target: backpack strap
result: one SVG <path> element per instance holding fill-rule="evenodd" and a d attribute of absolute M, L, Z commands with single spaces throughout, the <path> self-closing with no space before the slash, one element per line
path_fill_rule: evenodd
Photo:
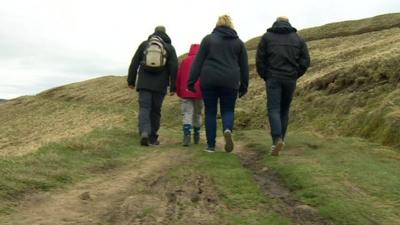
<path fill-rule="evenodd" d="M 168 56 L 168 53 L 169 49 L 167 44 L 160 36 L 153 34 L 155 35 L 151 35 L 149 38 L 149 41 L 152 37 L 153 38 L 157 39 L 160 43 L 161 42 L 163 46 L 162 46 L 165 51 L 164 54 L 164 56 L 167 60 Z"/>

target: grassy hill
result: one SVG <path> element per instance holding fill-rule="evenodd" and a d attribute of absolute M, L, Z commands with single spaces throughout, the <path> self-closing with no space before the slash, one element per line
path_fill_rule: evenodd
<path fill-rule="evenodd" d="M 358 20 L 345 21 L 332 23 L 321 26 L 304 29 L 299 31 L 299 33 L 305 41 L 310 41 L 317 40 L 340 37 L 344 37 L 377 31 L 380 31 L 385 29 L 398 28 L 400 27 L 400 13 L 394 13 L 390 14 L 381 15 L 369 18 Z M 246 47 L 250 50 L 255 50 L 260 39 L 260 37 L 256 37 L 246 42 Z"/>
<path fill-rule="evenodd" d="M 340 22 L 300 31 L 309 46 L 312 60 L 310 70 L 300 79 L 292 108 L 287 149 L 280 158 L 268 157 L 269 143 L 264 82 L 257 76 L 254 63 L 255 51 L 259 38 L 247 41 L 251 74 L 249 93 L 237 105 L 235 138 L 238 142 L 235 154 L 217 153 L 211 156 L 200 152 L 201 146 L 194 147 L 195 152 L 180 147 L 181 123 L 179 98 L 167 96 L 163 108 L 161 137 L 162 147 L 146 149 L 138 146 L 137 121 L 137 93 L 127 88 L 125 76 L 107 76 L 51 89 L 34 96 L 16 98 L 0 104 L 0 216 L 0 223 L 11 224 L 129 224 L 183 224 L 250 224 L 400 224 L 400 184 L 398 178 L 400 151 L 400 30 L 399 26 L 400 14 L 389 14 L 361 20 Z M 82 216 L 68 210 L 87 208 L 91 210 Z M 107 202 L 101 189 L 111 190 L 116 189 Z M 144 208 L 138 209 L 134 200 L 146 203 Z M 90 186 L 90 195 L 80 195 L 82 190 Z M 47 221 L 41 221 L 44 209 L 50 210 L 46 217 Z M 52 214 L 71 216 L 75 218 L 52 217 Z M 49 193 L 51 198 L 40 196 L 42 192 Z M 80 198 L 90 199 L 81 202 Z"/>
<path fill-rule="evenodd" d="M 292 126 L 302 130 L 307 130 L 334 135 L 343 135 L 358 136 L 389 145 L 400 146 L 400 125 L 399 121 L 400 109 L 399 87 L 400 75 L 400 29 L 398 24 L 400 14 L 389 14 L 358 21 L 342 22 L 300 31 L 307 39 L 312 61 L 310 69 L 300 80 L 292 110 Z M 248 47 L 253 80 L 249 95 L 240 105 L 244 105 L 240 116 L 241 126 L 246 127 L 255 127 L 260 126 L 260 122 L 264 117 L 264 88 L 261 80 L 253 77 L 257 77 L 254 64 L 255 50 L 257 38 L 245 43 Z M 349 32 L 344 34 L 343 29 Z"/>

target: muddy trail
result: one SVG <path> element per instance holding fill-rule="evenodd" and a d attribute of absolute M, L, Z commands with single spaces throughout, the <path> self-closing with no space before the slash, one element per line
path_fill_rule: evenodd
<path fill-rule="evenodd" d="M 183 177 L 172 177 L 170 172 L 181 167 L 189 167 L 193 162 L 195 154 L 183 153 L 181 149 L 172 149 L 168 150 L 157 150 L 136 159 L 126 167 L 113 170 L 105 174 L 99 175 L 61 190 L 35 194 L 23 200 L 14 213 L 4 218 L 0 218 L 0 224 L 15 225 L 150 225 L 160 224 L 165 225 L 169 224 L 196 225 L 227 224 L 226 221 L 221 221 L 217 212 L 227 212 L 233 210 L 227 206 L 215 187 L 211 179 L 199 173 L 191 172 Z M 266 210 L 272 210 L 282 216 L 291 220 L 293 224 L 306 225 L 324 225 L 330 224 L 320 216 L 317 210 L 294 199 L 290 191 L 284 184 L 277 174 L 262 165 L 262 160 L 265 154 L 247 149 L 241 143 L 236 147 L 235 152 L 240 158 L 244 167 L 252 172 L 253 178 L 267 198 L 273 200 L 272 204 L 266 205 Z"/>
<path fill-rule="evenodd" d="M 15 213 L 0 221 L 1 224 L 18 225 L 103 225 L 111 224 L 115 225 L 164 224 L 211 224 L 215 220 L 213 212 L 225 206 L 221 203 L 209 180 L 205 177 L 196 175 L 186 178 L 181 182 L 169 178 L 166 173 L 172 169 L 190 162 L 192 156 L 178 151 L 166 151 L 149 154 L 135 161 L 131 166 L 87 180 L 66 189 L 47 193 L 36 194 L 24 200 Z"/>
<path fill-rule="evenodd" d="M 256 181 L 264 195 L 268 198 L 273 200 L 275 202 L 271 206 L 274 211 L 283 217 L 290 219 L 293 224 L 300 225 L 327 225 L 332 224 L 320 215 L 318 210 L 295 199 L 295 198 L 280 176 L 269 168 L 262 162 L 264 158 L 269 153 L 265 152 L 251 150 L 241 146 L 236 153 L 240 157 L 243 166 L 251 171 L 254 179 Z"/>

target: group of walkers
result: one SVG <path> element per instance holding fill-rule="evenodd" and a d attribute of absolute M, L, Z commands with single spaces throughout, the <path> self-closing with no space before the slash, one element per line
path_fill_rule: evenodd
<path fill-rule="evenodd" d="M 200 131 L 202 124 L 202 113 L 204 104 L 207 147 L 204 151 L 215 152 L 216 145 L 218 102 L 222 120 L 223 134 L 225 141 L 224 151 L 231 152 L 234 148 L 232 134 L 234 127 L 234 114 L 237 97 L 241 98 L 247 93 L 249 82 L 249 71 L 247 51 L 244 44 L 239 38 L 234 28 L 231 18 L 227 14 L 219 17 L 216 25 L 211 34 L 204 37 L 200 45 L 196 44 L 191 45 L 188 55 L 183 59 L 178 68 L 178 59 L 174 48 L 164 26 L 157 26 L 154 32 L 138 48 L 129 67 L 128 80 L 129 87 L 138 91 L 139 95 L 139 124 L 140 142 L 141 146 L 159 145 L 158 132 L 160 127 L 161 109 L 163 101 L 169 86 L 169 95 L 178 95 L 182 100 L 183 126 L 183 146 L 189 146 L 192 142 L 197 145 L 200 141 Z M 306 43 L 296 34 L 297 30 L 291 26 L 287 17 L 278 17 L 271 28 L 263 35 L 257 48 L 256 61 L 256 68 L 259 75 L 266 83 L 268 116 L 271 130 L 272 141 L 271 154 L 277 157 L 283 149 L 288 123 L 290 106 L 296 85 L 296 80 L 305 73 L 310 64 L 310 59 Z"/>

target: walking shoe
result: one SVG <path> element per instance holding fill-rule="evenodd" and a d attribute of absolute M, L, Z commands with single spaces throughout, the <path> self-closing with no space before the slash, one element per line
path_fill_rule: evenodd
<path fill-rule="evenodd" d="M 152 145 L 156 146 L 160 145 L 160 142 L 157 140 L 149 142 L 150 145 Z"/>
<path fill-rule="evenodd" d="M 191 136 L 189 135 L 184 135 L 183 142 L 183 146 L 187 147 L 188 146 L 190 145 L 191 140 Z"/>
<path fill-rule="evenodd" d="M 211 153 L 214 153 L 215 151 L 215 147 L 206 147 L 208 148 L 204 149 L 204 151 Z"/>
<path fill-rule="evenodd" d="M 144 131 L 141 135 L 140 144 L 142 146 L 149 146 L 149 138 L 147 133 L 145 132 Z"/>
<path fill-rule="evenodd" d="M 232 134 L 231 130 L 228 129 L 224 131 L 225 144 L 225 148 L 224 146 L 226 152 L 232 152 L 234 147 L 234 144 L 232 138 Z"/>
<path fill-rule="evenodd" d="M 271 155 L 274 156 L 279 156 L 281 150 L 282 152 L 284 144 L 281 139 L 278 139 L 276 143 L 276 145 L 272 145 L 271 148 Z"/>

